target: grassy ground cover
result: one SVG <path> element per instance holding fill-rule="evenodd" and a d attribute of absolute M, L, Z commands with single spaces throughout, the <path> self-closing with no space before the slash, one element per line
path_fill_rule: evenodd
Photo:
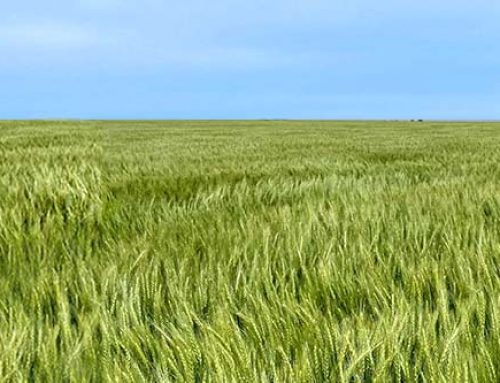
<path fill-rule="evenodd" d="M 500 123 L 257 121 L 194 122 L 94 121 L 0 122 L 0 380 L 9 382 L 29 381 L 302 382 L 480 382 L 500 380 Z"/>

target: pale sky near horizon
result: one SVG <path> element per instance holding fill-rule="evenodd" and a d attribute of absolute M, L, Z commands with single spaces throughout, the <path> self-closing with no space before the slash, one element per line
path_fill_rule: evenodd
<path fill-rule="evenodd" d="M 378 0 L 298 0 L 294 1 L 188 0 L 45 0 L 17 0 L 0 5 L 0 119 L 27 118 L 213 119 L 263 118 L 336 119 L 422 118 L 429 119 L 500 119 L 500 0 Z"/>

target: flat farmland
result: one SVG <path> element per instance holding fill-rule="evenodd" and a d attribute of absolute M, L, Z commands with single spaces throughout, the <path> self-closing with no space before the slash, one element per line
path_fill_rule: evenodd
<path fill-rule="evenodd" d="M 277 382 L 499 382 L 500 376 L 500 123 L 275 121 L 0 121 L 0 381 L 26 381 Z"/>

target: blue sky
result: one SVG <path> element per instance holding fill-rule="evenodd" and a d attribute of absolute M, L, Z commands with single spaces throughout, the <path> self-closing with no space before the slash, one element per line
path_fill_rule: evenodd
<path fill-rule="evenodd" d="M 266 118 L 369 119 L 373 118 L 500 119 L 500 1 L 496 0 L 294 0 L 167 0 L 18 0 L 3 3 L 0 7 L 0 118 L 166 118 Z"/>

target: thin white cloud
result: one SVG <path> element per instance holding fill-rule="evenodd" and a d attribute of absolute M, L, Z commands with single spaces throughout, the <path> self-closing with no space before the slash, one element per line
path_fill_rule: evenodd
<path fill-rule="evenodd" d="M 94 10 L 117 9 L 129 5 L 130 1 L 128 0 L 79 0 L 78 2 L 81 7 L 90 9 Z"/>
<path fill-rule="evenodd" d="M 161 6 L 167 4 L 161 0 L 77 0 L 77 4 L 82 8 L 94 11 L 112 11 L 129 10 L 136 11 L 140 9 L 146 8 L 147 9 L 152 6 Z"/>
<path fill-rule="evenodd" d="M 18 50 L 31 49 L 77 49 L 111 43 L 117 36 L 102 30 L 99 30 L 90 26 L 75 24 L 44 21 L 39 22 L 33 22 L 13 23 L 0 25 L 0 46 L 18 49 Z"/>
<path fill-rule="evenodd" d="M 309 65 L 313 64 L 317 67 L 325 66 L 331 69 L 340 62 L 350 62 L 356 59 L 352 54 L 341 52 L 334 55 L 326 53 L 314 51 L 306 52 L 294 52 L 264 49 L 241 48 L 229 47 L 214 47 L 212 48 L 186 50 L 186 49 L 173 50 L 169 52 L 146 53 L 144 56 L 150 60 L 154 56 L 159 64 L 187 67 L 191 68 L 193 67 L 227 69 L 239 70 L 244 69 L 259 70 L 263 69 L 282 68 L 304 65 Z"/>

